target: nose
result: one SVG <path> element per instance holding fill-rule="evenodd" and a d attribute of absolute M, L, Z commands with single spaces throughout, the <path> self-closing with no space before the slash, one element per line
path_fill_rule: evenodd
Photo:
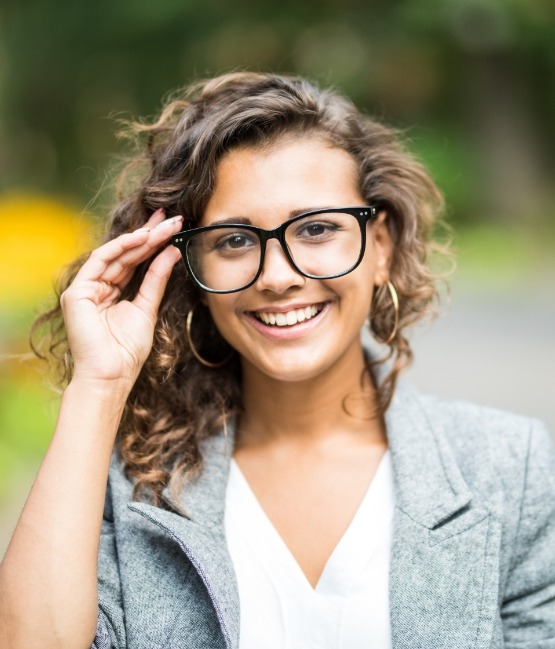
<path fill-rule="evenodd" d="M 296 287 L 300 287 L 304 285 L 307 279 L 304 276 L 297 272 L 288 259 L 278 240 L 274 239 L 267 241 L 264 261 L 261 273 L 257 280 L 255 285 L 258 290 L 268 290 L 279 294 L 284 293 L 290 289 Z"/>

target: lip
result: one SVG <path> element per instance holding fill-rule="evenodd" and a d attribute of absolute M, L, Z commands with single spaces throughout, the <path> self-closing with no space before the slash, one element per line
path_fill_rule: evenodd
<path fill-rule="evenodd" d="M 319 325 L 329 310 L 331 302 L 309 302 L 301 304 L 293 304 L 268 307 L 245 312 L 245 316 L 248 322 L 260 333 L 265 337 L 272 340 L 292 340 L 300 337 L 308 333 Z M 294 325 L 281 327 L 273 325 L 267 325 L 256 318 L 254 312 L 277 313 L 282 313 L 315 305 L 322 306 L 321 310 L 317 315 L 310 319 Z"/>
<path fill-rule="evenodd" d="M 327 301 L 319 301 L 315 302 L 292 303 L 285 305 L 276 305 L 265 307 L 261 307 L 251 310 L 247 313 L 259 313 L 263 312 L 268 313 L 284 313 L 289 311 L 294 310 L 302 309 L 307 307 L 325 305 Z"/>

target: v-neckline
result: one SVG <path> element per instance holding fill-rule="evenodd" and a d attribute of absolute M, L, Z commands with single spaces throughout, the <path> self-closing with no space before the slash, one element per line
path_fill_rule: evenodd
<path fill-rule="evenodd" d="M 236 461 L 232 458 L 229 480 L 234 481 L 240 491 L 239 496 L 257 522 L 257 526 L 250 526 L 244 537 L 268 571 L 284 569 L 308 590 L 316 595 L 328 592 L 338 595 L 347 596 L 366 566 L 388 525 L 375 526 L 376 519 L 390 523 L 393 515 L 393 478 L 389 450 L 386 450 L 379 463 L 373 478 L 348 526 L 329 556 L 314 588 L 293 554 L 266 513 Z M 272 565 L 266 566 L 264 547 L 269 548 L 273 558 Z"/>

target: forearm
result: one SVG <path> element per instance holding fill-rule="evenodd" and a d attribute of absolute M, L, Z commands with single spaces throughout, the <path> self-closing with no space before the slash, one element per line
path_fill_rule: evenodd
<path fill-rule="evenodd" d="M 0 646 L 9 648 L 84 647 L 89 646 L 93 635 L 97 616 L 97 558 L 104 499 L 111 452 L 128 391 L 120 384 L 87 384 L 75 382 L 69 385 L 63 396 L 56 430 L 29 496 L 0 569 Z"/>

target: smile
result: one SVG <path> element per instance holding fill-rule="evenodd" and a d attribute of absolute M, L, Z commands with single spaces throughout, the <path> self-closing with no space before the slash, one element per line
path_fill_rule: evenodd
<path fill-rule="evenodd" d="M 254 317 L 261 322 L 267 325 L 281 327 L 292 326 L 310 320 L 320 313 L 323 308 L 324 304 L 316 304 L 284 312 L 265 312 L 263 311 L 253 312 Z"/>

